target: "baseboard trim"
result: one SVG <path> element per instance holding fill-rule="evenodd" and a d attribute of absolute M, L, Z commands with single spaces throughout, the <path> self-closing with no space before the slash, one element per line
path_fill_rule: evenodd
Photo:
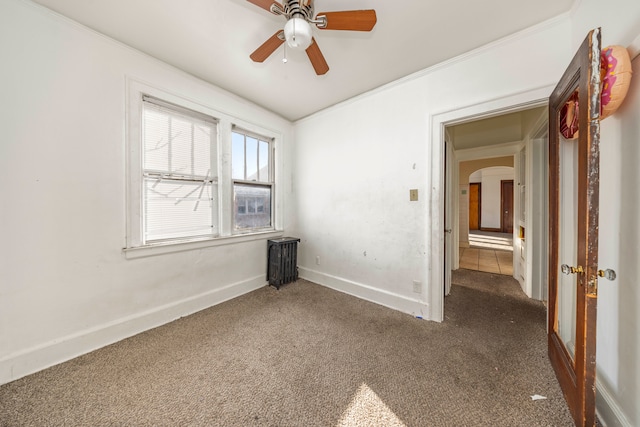
<path fill-rule="evenodd" d="M 429 305 L 421 300 L 409 298 L 390 292 L 378 289 L 359 283 L 303 267 L 298 267 L 300 277 L 321 285 L 359 298 L 374 303 L 424 319 L 429 319 Z"/>
<path fill-rule="evenodd" d="M 250 292 L 266 285 L 265 277 L 261 275 L 246 280 L 228 285 L 191 297 L 107 323 L 99 326 L 84 330 L 68 336 L 55 339 L 43 344 L 8 355 L 0 359 L 0 385 L 7 383 L 98 349 L 148 330 L 165 324 Z"/>
<path fill-rule="evenodd" d="M 596 381 L 596 389 L 597 393 L 596 406 L 596 411 L 599 419 L 605 427 L 632 427 L 632 425 L 614 398 L 607 385 L 600 381 Z"/>

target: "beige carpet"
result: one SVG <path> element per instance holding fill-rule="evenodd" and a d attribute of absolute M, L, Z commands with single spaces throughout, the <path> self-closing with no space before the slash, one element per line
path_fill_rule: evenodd
<path fill-rule="evenodd" d="M 452 294 L 446 298 L 446 321 L 441 324 L 425 321 L 301 280 L 278 289 L 266 287 L 239 298 L 0 387 L 0 426 L 569 426 L 573 424 L 546 355 L 545 307 L 524 297 L 513 280 L 501 275 L 468 272 L 454 275 Z M 547 397 L 543 400 L 531 400 L 535 394 Z"/>

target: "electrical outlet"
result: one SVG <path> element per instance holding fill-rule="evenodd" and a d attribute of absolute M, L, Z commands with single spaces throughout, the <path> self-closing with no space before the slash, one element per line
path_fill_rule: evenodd
<path fill-rule="evenodd" d="M 421 293 L 422 291 L 422 285 L 421 281 L 415 280 L 413 282 L 413 292 L 416 293 Z"/>
<path fill-rule="evenodd" d="M 410 201 L 418 201 L 418 189 L 410 189 Z"/>
<path fill-rule="evenodd" d="M 320 265 L 320 256 L 316 256 L 316 265 Z"/>

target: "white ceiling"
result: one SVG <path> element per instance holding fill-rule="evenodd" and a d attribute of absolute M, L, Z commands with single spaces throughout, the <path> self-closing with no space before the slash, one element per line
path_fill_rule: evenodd
<path fill-rule="evenodd" d="M 447 127 L 447 131 L 451 138 L 454 150 L 470 149 L 500 144 L 519 142 L 523 141 L 527 134 L 531 132 L 536 122 L 542 117 L 546 117 L 547 113 L 547 106 L 542 106 L 505 114 L 452 126 Z"/>
<path fill-rule="evenodd" d="M 288 62 L 283 64 L 283 46 L 263 63 L 253 63 L 248 55 L 285 24 L 285 19 L 270 13 L 244 0 L 32 0 L 57 12 L 211 83 L 256 103 L 290 120 L 296 120 L 335 104 L 569 11 L 575 0 L 448 0 L 314 0 L 315 12 L 367 9 L 376 9 L 377 23 L 372 32 L 322 31 L 314 28 L 314 35 L 331 69 L 325 76 L 316 76 L 304 52 L 287 50 Z"/>

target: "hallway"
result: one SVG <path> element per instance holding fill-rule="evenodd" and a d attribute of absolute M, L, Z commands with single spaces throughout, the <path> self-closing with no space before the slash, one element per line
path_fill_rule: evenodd
<path fill-rule="evenodd" d="M 488 232 L 476 230 L 472 230 L 469 234 L 469 242 L 470 246 L 467 248 L 460 248 L 460 258 L 459 267 L 464 269 L 480 271 L 505 275 L 513 275 L 513 250 L 512 235 L 505 233 Z"/>

